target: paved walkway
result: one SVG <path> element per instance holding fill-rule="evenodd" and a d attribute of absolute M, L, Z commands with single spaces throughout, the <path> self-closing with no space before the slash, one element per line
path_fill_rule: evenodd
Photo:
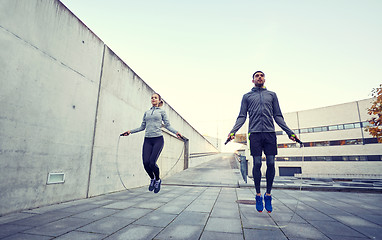
<path fill-rule="evenodd" d="M 203 239 L 232 239 L 325 239 L 342 240 L 382 239 L 382 194 L 378 193 L 303 191 L 278 188 L 273 190 L 273 212 L 269 214 L 265 212 L 258 213 L 253 204 L 254 192 L 253 188 L 239 186 L 240 175 L 235 166 L 232 155 L 222 155 L 216 159 L 192 169 L 187 170 L 164 180 L 161 191 L 157 194 L 150 192 L 144 187 L 77 201 L 73 201 L 25 211 L 0 217 L 0 239 L 60 239 L 80 240 L 101 239 Z"/>

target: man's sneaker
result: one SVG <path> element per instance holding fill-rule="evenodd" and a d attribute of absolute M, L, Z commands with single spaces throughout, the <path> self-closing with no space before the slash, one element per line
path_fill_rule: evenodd
<path fill-rule="evenodd" d="M 265 209 L 269 212 L 267 213 L 271 213 L 273 209 L 272 208 L 272 203 L 271 205 L 272 197 L 269 195 L 264 194 Z"/>
<path fill-rule="evenodd" d="M 160 190 L 161 183 L 161 179 L 160 179 L 156 181 L 155 180 L 154 189 L 154 193 L 158 193 Z"/>
<path fill-rule="evenodd" d="M 262 212 L 264 207 L 263 206 L 263 198 L 260 194 L 260 196 L 256 195 L 256 208 L 258 212 Z"/>
<path fill-rule="evenodd" d="M 149 191 L 153 191 L 154 189 L 155 179 L 151 179 L 149 186 L 148 190 L 149 188 Z"/>

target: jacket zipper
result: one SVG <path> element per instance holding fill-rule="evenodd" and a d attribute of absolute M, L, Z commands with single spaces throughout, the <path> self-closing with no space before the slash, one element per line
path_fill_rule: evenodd
<path fill-rule="evenodd" d="M 264 119 L 263 114 L 264 108 L 263 97 L 263 93 L 262 89 L 259 89 L 260 94 L 260 98 L 261 112 L 260 119 L 262 131 L 264 130 L 264 123 L 263 119 L 264 121 L 263 117 Z"/>

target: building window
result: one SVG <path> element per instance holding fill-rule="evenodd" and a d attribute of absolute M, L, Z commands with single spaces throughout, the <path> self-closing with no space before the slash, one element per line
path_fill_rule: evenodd
<path fill-rule="evenodd" d="M 344 124 L 344 129 L 353 129 L 355 127 L 353 123 L 349 124 Z"/>
<path fill-rule="evenodd" d="M 360 159 L 360 157 L 358 156 L 349 156 L 349 161 L 359 161 Z"/>
<path fill-rule="evenodd" d="M 308 131 L 305 127 L 305 129 L 300 129 L 300 133 L 308 133 Z"/>
<path fill-rule="evenodd" d="M 342 161 L 342 159 L 343 161 L 342 156 L 332 156 L 332 161 Z"/>
<path fill-rule="evenodd" d="M 367 127 L 371 127 L 374 125 L 370 124 L 367 120 L 366 122 L 362 122 L 362 127 L 366 128 Z"/>
<path fill-rule="evenodd" d="M 301 133 L 307 133 L 318 132 L 331 131 L 347 129 L 359 128 L 368 126 L 372 126 L 371 125 L 370 123 L 366 121 L 367 122 L 362 122 L 343 124 L 334 125 L 317 127 L 309 128 L 305 128 L 298 130 L 298 129 L 293 131 L 296 133 L 298 132 Z M 280 135 L 283 133 L 279 134 Z"/>
<path fill-rule="evenodd" d="M 306 147 L 314 147 L 333 146 L 353 145 L 366 144 L 379 144 L 377 138 L 367 138 L 363 139 L 353 139 L 339 140 L 327 141 L 307 142 L 303 142 L 303 146 Z M 278 148 L 293 148 L 298 147 L 300 146 L 295 143 L 287 143 L 283 144 L 277 144 Z"/>
<path fill-rule="evenodd" d="M 364 155 L 360 156 L 316 156 L 292 157 L 276 157 L 277 162 L 278 161 L 382 161 L 382 155 Z"/>
<path fill-rule="evenodd" d="M 370 156 L 365 156 L 367 157 L 367 161 L 381 161 L 382 160 L 382 156 L 378 155 L 368 155 Z"/>
<path fill-rule="evenodd" d="M 364 141 L 365 144 L 373 144 L 378 143 L 378 139 L 376 138 L 365 138 Z"/>
<path fill-rule="evenodd" d="M 347 145 L 351 145 L 362 144 L 362 143 L 361 139 L 352 139 L 348 140 L 345 140 L 345 144 Z"/>
<path fill-rule="evenodd" d="M 332 125 L 334 126 L 330 126 L 328 127 L 329 131 L 338 130 L 338 125 Z"/>

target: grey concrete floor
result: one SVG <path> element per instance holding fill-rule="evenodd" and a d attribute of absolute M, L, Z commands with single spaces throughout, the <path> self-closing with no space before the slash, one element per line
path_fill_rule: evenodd
<path fill-rule="evenodd" d="M 273 189 L 273 213 L 257 212 L 254 205 L 254 188 L 242 183 L 241 176 L 235 166 L 233 155 L 223 154 L 211 161 L 165 179 L 160 192 L 156 194 L 147 190 L 147 186 L 81 200 L 67 202 L 14 213 L 0 217 L 0 239 L 72 239 L 159 239 L 231 239 L 325 239 L 342 240 L 382 239 L 382 193 L 366 193 L 354 191 L 316 191 L 316 189 L 292 190 L 280 187 Z"/>

